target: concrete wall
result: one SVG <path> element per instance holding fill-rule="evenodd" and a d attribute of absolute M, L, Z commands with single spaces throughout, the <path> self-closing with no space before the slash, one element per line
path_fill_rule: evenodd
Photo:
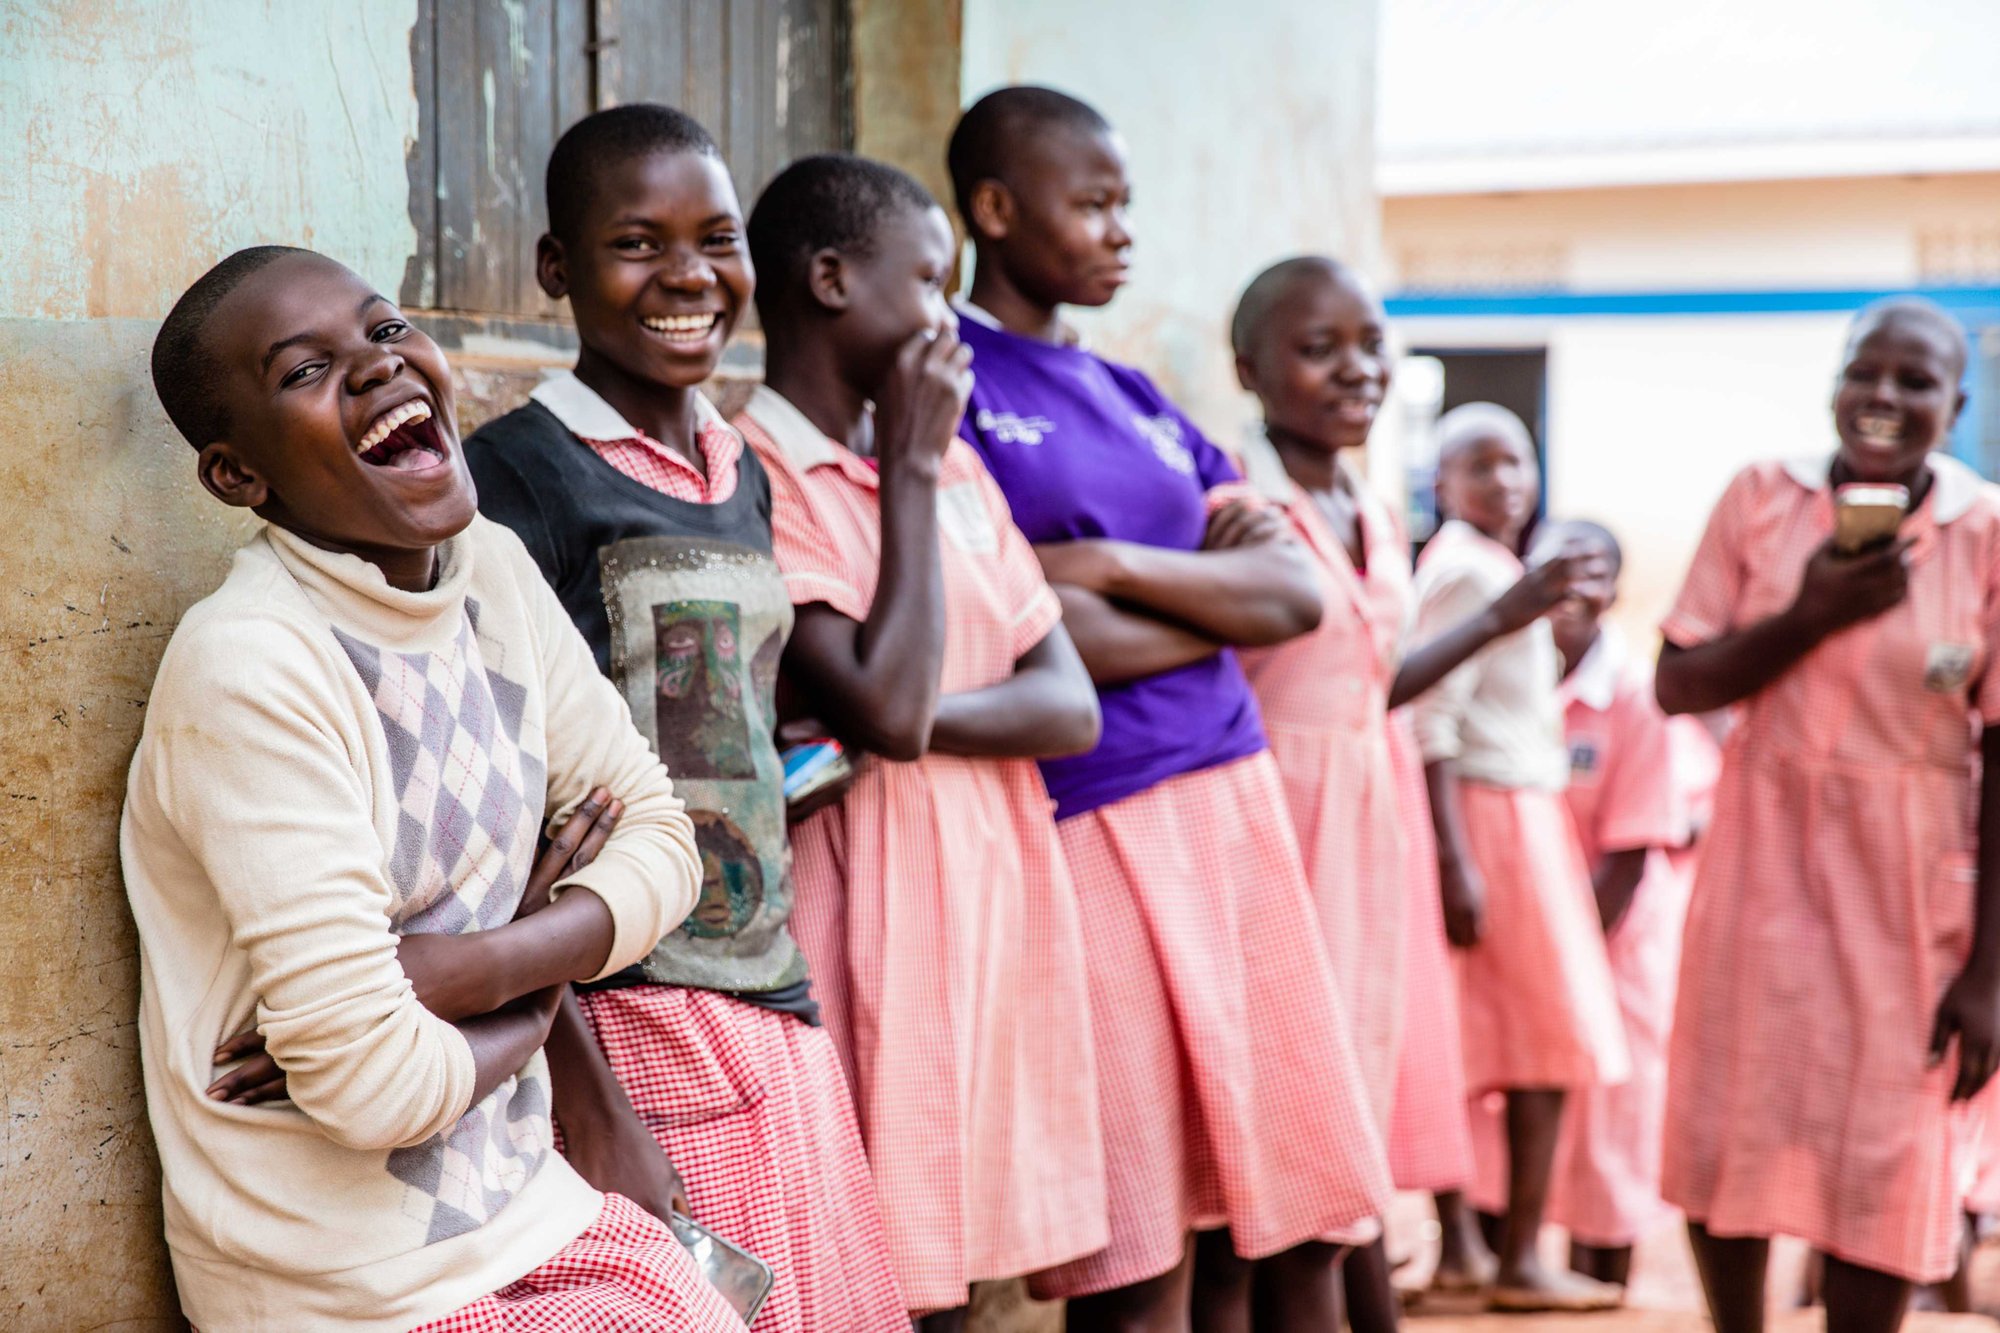
<path fill-rule="evenodd" d="M 229 250 L 261 241 L 308 245 L 339 257 L 393 295 L 416 247 L 405 162 L 418 122 L 409 44 L 419 0 L 363 0 L 337 7 L 206 0 L 0 0 L 0 369 L 0 484 L 14 501 L 0 555 L 0 630 L 11 686 L 0 696 L 1 854 L 9 890 L 0 909 L 0 1091 L 6 1110 L 0 1166 L 0 1329 L 178 1328 L 161 1239 L 156 1166 L 144 1120 L 136 1050 L 137 949 L 117 870 L 116 823 L 124 775 L 159 655 L 182 610 L 214 585 L 252 523 L 206 498 L 150 390 L 145 359 L 157 321 L 187 282 Z M 1075 6 L 1055 0 L 852 0 L 857 148 L 905 164 L 943 193 L 943 140 L 964 97 L 1016 78 L 1058 83 L 1094 101 L 1128 131 L 1139 193 L 1139 281 L 1088 333 L 1106 351 L 1150 368 L 1223 438 L 1250 415 L 1230 378 L 1223 331 L 1240 285 L 1269 259 L 1311 248 L 1373 260 L 1376 218 L 1369 188 L 1373 0 L 1267 0 L 1255 24 L 1191 0 Z M 513 403 L 558 351 L 448 324 L 467 425 Z M 982 1293 L 975 1327 L 996 1331 L 1049 1326 L 1005 1287 Z M 758 358 L 744 347 L 726 403 Z"/>
<path fill-rule="evenodd" d="M 1477 290 L 1540 285 L 1580 292 L 1876 288 L 2000 282 L 2000 173 L 1953 176 L 1802 181 L 1388 199 L 1383 204 L 1383 246 L 1392 283 Z M 1548 484 L 1552 511 L 1603 520 L 1628 548 L 1620 622 L 1648 642 L 1676 591 L 1712 502 L 1734 472 L 1750 459 L 1831 449 L 1828 402 L 1847 317 L 1841 313 L 1551 318 L 1404 318 L 1396 326 L 1403 345 L 1548 348 Z"/>
<path fill-rule="evenodd" d="M 1 903 L 0 1094 L 6 1100 L 0 1164 L 0 1325 L 13 1331 L 177 1327 L 160 1233 L 157 1171 L 144 1121 L 136 1048 L 137 949 L 117 870 L 116 825 L 125 772 L 159 654 L 182 609 L 214 584 L 250 526 L 197 489 L 189 451 L 159 413 L 144 367 L 155 323 L 186 283 L 227 250 L 263 240 L 315 246 L 342 257 L 392 293 L 413 247 L 403 153 L 417 121 L 408 42 L 417 0 L 361 0 L 337 6 L 160 0 L 113 5 L 0 2 L 0 250 L 10 261 L 0 272 L 0 493 L 11 498 L 0 554 L 0 626 L 8 686 L 0 695 L 0 860 L 7 890 Z"/>
<path fill-rule="evenodd" d="M 1230 6 L 1201 0 L 963 0 L 963 82 L 966 102 L 1002 84 L 1024 82 L 1052 85 L 1092 103 L 1123 132 L 1130 152 L 1136 240 L 1132 283 L 1108 309 L 1075 317 L 1095 349 L 1148 370 L 1216 437 L 1227 444 L 1254 415 L 1253 406 L 1236 388 L 1225 336 L 1229 315 L 1244 284 L 1267 263 L 1301 252 L 1332 253 L 1373 268 L 1379 235 L 1372 181 L 1376 6 L 1374 0 L 1267 0 Z"/>

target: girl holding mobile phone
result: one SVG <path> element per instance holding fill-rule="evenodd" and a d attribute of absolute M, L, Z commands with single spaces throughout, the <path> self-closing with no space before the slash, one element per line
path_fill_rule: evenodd
<path fill-rule="evenodd" d="M 1664 633 L 1656 692 L 1669 713 L 1740 707 L 1741 721 L 1727 743 L 1710 838 L 1694 886 L 1670 1063 L 1663 1193 L 1684 1210 L 1719 1333 L 1761 1330 L 1768 1236 L 1798 1235 L 1826 1254 L 1824 1293 L 1832 1333 L 1878 1333 L 1900 1324 L 1912 1283 L 1944 1280 L 1957 1263 L 1959 1107 L 1990 1080 L 2000 1047 L 2000 800 L 1979 775 L 2000 760 L 2000 699 L 2000 493 L 1937 449 L 1963 405 L 1967 344 L 1957 323 L 1931 303 L 1902 297 L 1864 309 L 1852 325 L 1831 405 L 1839 445 L 1829 458 L 1747 467 L 1719 500 Z M 1852 483 L 1906 487 L 1911 503 L 1895 542 L 1851 556 L 1836 549 L 1833 488 Z"/>

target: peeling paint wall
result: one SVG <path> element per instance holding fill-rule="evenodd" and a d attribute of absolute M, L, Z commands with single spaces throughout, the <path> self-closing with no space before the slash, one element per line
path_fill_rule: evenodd
<path fill-rule="evenodd" d="M 1377 0 L 1095 0 L 963 0 L 963 94 L 967 102 L 1002 84 L 1024 82 L 1054 86 L 1091 102 L 1121 130 L 1129 149 L 1136 239 L 1132 282 L 1102 314 L 1083 313 L 1077 318 L 1094 348 L 1151 372 L 1216 438 L 1226 440 L 1254 416 L 1247 398 L 1236 388 L 1226 338 L 1227 320 L 1242 286 L 1268 262 L 1302 252 L 1332 253 L 1373 269 L 1378 248 L 1378 216 L 1373 184 L 1373 118 Z"/>
<path fill-rule="evenodd" d="M 188 449 L 168 427 L 151 391 L 145 364 L 156 322 L 186 283 L 231 248 L 263 241 L 309 245 L 338 256 L 392 292 L 413 246 L 404 155 L 417 121 L 408 42 L 418 0 L 353 0 L 339 6 L 194 0 L 0 1 L 0 330 L 0 489 L 9 506 L 0 554 L 0 631 L 7 687 L 0 695 L 0 957 L 8 977 L 0 995 L 0 1326 L 12 1331 L 179 1328 L 160 1236 L 157 1170 L 144 1118 L 135 1029 L 137 949 L 117 869 L 116 826 L 126 767 L 163 642 L 187 604 L 214 586 L 249 525 L 198 491 Z"/>

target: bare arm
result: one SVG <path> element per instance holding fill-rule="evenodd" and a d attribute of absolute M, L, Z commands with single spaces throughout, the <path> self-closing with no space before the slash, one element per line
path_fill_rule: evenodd
<path fill-rule="evenodd" d="M 552 1083 L 553 1113 L 564 1134 L 566 1159 L 595 1188 L 629 1197 L 663 1220 L 674 1210 L 690 1216 L 685 1185 L 674 1166 L 637 1113 L 589 1027 L 576 997 L 566 987 L 546 1045 Z"/>
<path fill-rule="evenodd" d="M 1421 696 L 1490 642 L 1527 626 L 1567 597 L 1577 583 L 1604 576 L 1609 572 L 1601 555 L 1581 544 L 1524 573 L 1510 588 L 1477 613 L 1448 628 L 1406 654 L 1392 685 L 1387 706 L 1393 710 Z"/>
<path fill-rule="evenodd" d="M 553 987 L 526 997 L 501 1010 L 455 1024 L 471 1049 L 475 1067 L 475 1077 L 469 1105 L 476 1105 L 507 1079 L 519 1072 L 546 1041 L 563 987 Z"/>
<path fill-rule="evenodd" d="M 1057 583 L 1051 584 L 1064 606 L 1064 625 L 1093 682 L 1100 686 L 1122 684 L 1200 661 L 1217 654 L 1224 645 L 1192 630 L 1119 605 L 1098 593 L 1072 585 Z"/>
<path fill-rule="evenodd" d="M 1657 701 L 1667 714 L 1700 713 L 1726 707 L 1758 693 L 1780 679 L 1830 634 L 1887 611 L 1907 594 L 1907 540 L 1873 553 L 1850 557 L 1838 555 L 1829 541 L 1810 558 L 1794 602 L 1773 616 L 1698 645 L 1663 644 L 1655 681 Z"/>
<path fill-rule="evenodd" d="M 1116 601 L 1130 603 L 1226 645 L 1262 646 L 1285 641 L 1316 628 L 1323 613 L 1318 586 L 1308 555 L 1296 542 L 1283 538 L 1217 550 L 1187 551 L 1109 540 L 1044 544 L 1036 548 L 1050 582 L 1074 584 Z"/>
<path fill-rule="evenodd" d="M 930 738 L 931 748 L 938 752 L 970 756 L 1043 758 L 1085 753 L 1097 744 L 1101 722 L 1096 693 L 1088 670 L 1060 623 L 1016 662 L 1012 676 L 984 689 L 947 695 L 941 698 Z"/>
<path fill-rule="evenodd" d="M 1938 1011 L 1931 1048 L 1932 1061 L 1943 1060 L 1952 1036 L 1958 1037 L 1959 1070 L 1953 1093 L 1954 1100 L 1968 1100 L 1982 1090 L 2000 1064 L 2000 784 L 1990 780 L 2000 769 L 2000 727 L 1987 726 L 1981 736 L 1982 773 L 1979 796 L 1975 869 L 1973 942 L 1967 964 L 1948 989 Z"/>
<path fill-rule="evenodd" d="M 1634 848 L 1610 852 L 1603 857 L 1593 873 L 1593 888 L 1603 930 L 1607 936 L 1615 929 L 1628 909 L 1643 877 L 1649 852 L 1648 848 Z"/>
<path fill-rule="evenodd" d="M 890 759 L 912 761 L 926 752 L 937 708 L 943 662 L 945 607 L 936 512 L 939 471 L 971 389 L 970 351 L 948 330 L 931 341 L 919 334 L 904 344 L 875 416 L 882 542 L 877 582 L 866 619 L 858 622 L 822 603 L 799 607 L 783 666 L 805 686 L 822 716 L 837 720 L 847 738 Z"/>
<path fill-rule="evenodd" d="M 1456 760 L 1437 760 L 1425 765 L 1425 780 L 1429 797 L 1437 850 L 1441 900 L 1448 939 L 1455 946 L 1465 949 L 1477 944 L 1484 931 L 1485 887 L 1479 871 L 1470 854 L 1464 832 Z"/>

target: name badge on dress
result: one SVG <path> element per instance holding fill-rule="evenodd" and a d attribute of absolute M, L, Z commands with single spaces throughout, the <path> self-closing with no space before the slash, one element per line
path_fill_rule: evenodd
<path fill-rule="evenodd" d="M 1593 784 L 1597 780 L 1601 764 L 1600 746 L 1597 738 L 1590 736 L 1578 736 L 1570 740 L 1568 747 L 1572 783 L 1581 786 Z"/>
<path fill-rule="evenodd" d="M 1977 650 L 1972 645 L 1953 643 L 1933 643 L 1928 650 L 1923 681 L 1925 689 L 1933 692 L 1948 693 L 1963 689 L 1970 680 Z"/>

